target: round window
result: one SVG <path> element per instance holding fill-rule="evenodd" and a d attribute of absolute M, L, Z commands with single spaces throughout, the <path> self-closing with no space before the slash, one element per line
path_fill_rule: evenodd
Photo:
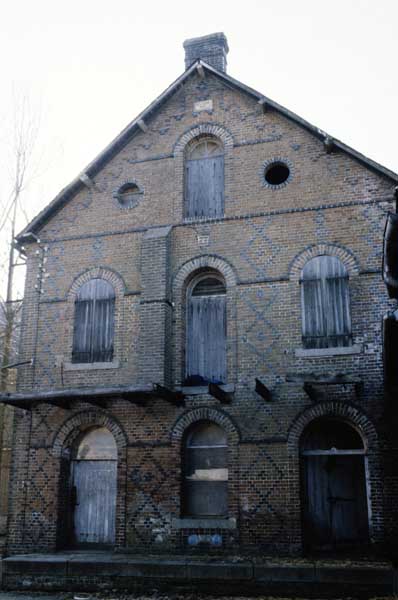
<path fill-rule="evenodd" d="M 288 180 L 290 174 L 290 170 L 287 164 L 278 161 L 270 164 L 266 167 L 264 175 L 266 183 L 272 186 L 278 186 L 284 183 Z"/>
<path fill-rule="evenodd" d="M 120 207 L 127 208 L 132 208 L 138 204 L 140 197 L 142 193 L 139 188 L 135 183 L 127 183 L 121 187 L 114 195 L 118 202 Z"/>

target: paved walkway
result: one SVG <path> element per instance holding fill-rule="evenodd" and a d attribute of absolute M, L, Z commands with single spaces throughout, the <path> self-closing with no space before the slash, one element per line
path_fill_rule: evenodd
<path fill-rule="evenodd" d="M 73 600 L 73 595 L 71 594 L 60 593 L 56 594 L 35 593 L 31 592 L 5 592 L 0 591 L 0 600 Z"/>
<path fill-rule="evenodd" d="M 350 597 L 354 600 L 359 596 L 387 598 L 396 589 L 398 581 L 397 572 L 390 563 L 373 560 L 322 560 L 275 558 L 226 557 L 148 556 L 102 552 L 63 552 L 65 553 L 23 555 L 8 557 L 2 561 L 4 588 L 24 589 L 24 592 L 0 592 L 0 600 L 75 600 L 78 592 L 56 593 L 32 592 L 28 590 L 52 589 L 93 590 L 90 600 L 216 600 L 215 595 L 225 594 L 223 600 L 230 598 L 229 594 L 236 594 L 236 600 L 253 600 L 250 594 L 259 594 L 265 600 L 271 596 L 283 596 L 288 600 L 292 595 L 304 598 L 308 594 L 316 594 L 319 598 Z M 123 593 L 123 590 L 134 590 L 135 594 Z"/>

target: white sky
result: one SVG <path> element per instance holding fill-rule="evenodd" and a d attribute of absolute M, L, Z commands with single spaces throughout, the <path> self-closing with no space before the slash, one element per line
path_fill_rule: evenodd
<path fill-rule="evenodd" d="M 398 82 L 396 75 L 398 40 L 397 34 L 398 0 L 261 0 L 248 0 L 239 3 L 223 0 L 140 2 L 133 0 L 70 0 L 62 2 L 51 0 L 2 0 L 0 31 L 1 76 L 0 113 L 0 209 L 7 196 L 8 133 L 12 112 L 12 93 L 28 93 L 33 107 L 41 106 L 41 123 L 37 149 L 41 160 L 38 174 L 25 193 L 23 202 L 30 219 L 67 184 L 142 110 L 184 70 L 183 40 L 223 30 L 229 41 L 228 73 L 295 112 L 317 126 L 394 171 L 398 172 L 398 122 L 397 118 Z M 0 240 L 0 263 L 6 248 L 4 235 Z M 20 227 L 26 223 L 21 215 Z"/>

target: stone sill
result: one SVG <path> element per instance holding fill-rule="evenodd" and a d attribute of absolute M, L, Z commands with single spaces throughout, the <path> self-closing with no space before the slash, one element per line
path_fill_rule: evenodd
<path fill-rule="evenodd" d="M 119 359 L 111 362 L 84 363 L 74 363 L 66 362 L 63 366 L 65 371 L 99 370 L 112 369 L 116 369 L 120 367 L 120 363 Z"/>
<path fill-rule="evenodd" d="M 217 221 L 223 220 L 225 217 L 224 213 L 223 215 L 215 216 L 206 216 L 184 217 L 183 220 L 183 224 L 201 223 Z"/>
<path fill-rule="evenodd" d="M 307 349 L 299 348 L 295 350 L 295 356 L 302 358 L 319 358 L 331 356 L 350 355 L 361 354 L 363 349 L 361 345 L 357 344 L 352 346 L 331 348 L 311 349 Z"/>
<path fill-rule="evenodd" d="M 206 386 L 176 386 L 176 391 L 181 391 L 185 396 L 202 395 L 209 394 L 208 389 L 208 385 Z M 234 384 L 226 384 L 218 386 L 223 390 L 228 393 L 232 393 L 236 390 Z"/>
<path fill-rule="evenodd" d="M 234 518 L 174 518 L 171 522 L 172 527 L 175 529 L 218 529 L 231 530 L 236 529 L 236 519 Z"/>

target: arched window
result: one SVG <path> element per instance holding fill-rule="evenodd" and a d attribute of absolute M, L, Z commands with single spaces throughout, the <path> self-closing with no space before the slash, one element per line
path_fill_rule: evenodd
<path fill-rule="evenodd" d="M 185 437 L 183 449 L 183 486 L 182 511 L 185 516 L 198 517 L 228 516 L 228 445 L 226 432 L 216 424 L 208 421 L 203 421 L 196 424 L 189 429 Z"/>
<path fill-rule="evenodd" d="M 304 348 L 330 348 L 351 345 L 351 323 L 349 298 L 348 274 L 344 264 L 335 256 L 321 255 L 309 260 L 302 270 L 301 283 L 302 318 L 302 331 Z"/>
<path fill-rule="evenodd" d="M 113 359 L 114 319 L 115 295 L 112 285 L 103 279 L 95 278 L 82 285 L 78 291 L 75 302 L 74 330 L 73 341 L 72 362 L 77 363 L 108 362 Z"/>
<path fill-rule="evenodd" d="M 202 385 L 209 382 L 218 383 L 226 383 L 226 290 L 224 280 L 219 276 L 210 272 L 196 278 L 188 291 L 187 306 L 186 359 L 186 385 Z"/>
<path fill-rule="evenodd" d="M 308 548 L 330 550 L 350 545 L 367 543 L 369 535 L 368 512 L 365 467 L 365 451 L 362 439 L 358 432 L 348 424 L 333 418 L 320 418 L 311 423 L 304 432 L 300 446 L 302 466 L 303 530 L 305 543 Z"/>
<path fill-rule="evenodd" d="M 189 145 L 185 159 L 185 217 L 193 218 L 198 217 L 221 217 L 224 213 L 224 157 L 223 148 L 220 141 L 217 138 L 210 136 L 201 137 Z"/>

